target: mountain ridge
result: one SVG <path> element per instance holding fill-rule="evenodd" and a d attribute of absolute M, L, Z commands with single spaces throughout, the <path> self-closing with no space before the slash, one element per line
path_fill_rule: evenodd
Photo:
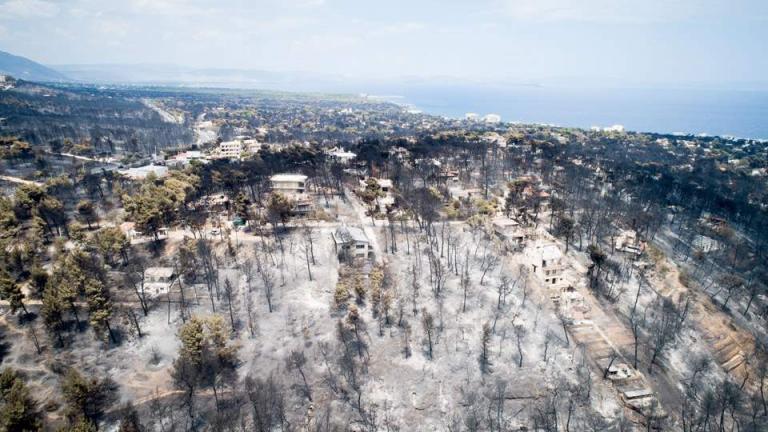
<path fill-rule="evenodd" d="M 9 75 L 15 78 L 28 81 L 49 82 L 59 82 L 70 81 L 68 77 L 60 72 L 22 56 L 15 55 L 4 51 L 0 51 L 0 74 Z"/>

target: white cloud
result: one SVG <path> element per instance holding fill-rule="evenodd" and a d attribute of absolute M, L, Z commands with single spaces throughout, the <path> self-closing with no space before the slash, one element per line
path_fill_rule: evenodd
<path fill-rule="evenodd" d="M 125 20 L 106 18 L 102 18 L 94 22 L 94 28 L 97 33 L 104 37 L 106 42 L 113 44 L 117 43 L 122 39 L 129 35 L 131 27 Z"/>
<path fill-rule="evenodd" d="M 545 22 L 594 22 L 622 24 L 668 22 L 696 19 L 704 17 L 716 17 L 721 13 L 733 12 L 736 8 L 729 2 L 721 0 L 700 0 L 696 1 L 682 0 L 580 0 L 500 0 L 497 9 L 500 14 L 510 18 L 522 21 Z"/>
<path fill-rule="evenodd" d="M 10 0 L 0 4 L 0 19 L 5 18 L 49 18 L 58 14 L 60 8 L 56 4 L 48 1 L 38 0 Z"/>
<path fill-rule="evenodd" d="M 421 30 L 425 28 L 424 24 L 420 22 L 415 22 L 410 21 L 406 22 L 400 22 L 384 26 L 383 29 L 385 33 L 398 34 L 413 33 Z"/>
<path fill-rule="evenodd" d="M 178 17 L 191 16 L 202 16 L 211 15 L 224 9 L 211 6 L 204 2 L 184 0 L 131 0 L 127 2 L 135 13 L 142 15 L 154 15 Z M 237 6 L 232 9 L 237 11 Z"/>
<path fill-rule="evenodd" d="M 315 7 L 324 5 L 326 3 L 325 0 L 301 0 L 299 3 L 302 5 L 307 6 L 311 6 Z"/>

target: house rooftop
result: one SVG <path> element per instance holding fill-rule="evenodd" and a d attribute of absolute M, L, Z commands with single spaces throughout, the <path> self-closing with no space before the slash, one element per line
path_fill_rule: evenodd
<path fill-rule="evenodd" d="M 173 276 L 174 272 L 174 267 L 150 267 L 145 269 L 145 277 L 156 278 L 169 278 Z"/>
<path fill-rule="evenodd" d="M 148 165 L 119 171 L 122 174 L 132 179 L 143 179 L 152 174 L 156 175 L 158 177 L 163 177 L 168 174 L 168 168 L 164 166 L 156 165 Z"/>
<path fill-rule="evenodd" d="M 273 182 L 303 182 L 307 180 L 307 176 L 302 174 L 291 174 L 285 173 L 287 174 L 278 174 L 274 175 L 269 179 Z"/>
<path fill-rule="evenodd" d="M 201 158 L 203 157 L 203 153 L 201 151 L 195 150 L 191 150 L 180 153 L 179 153 L 172 158 L 177 159 L 196 159 Z"/>
<path fill-rule="evenodd" d="M 548 260 L 546 261 L 561 259 L 563 255 L 558 246 L 554 244 L 546 244 L 537 246 L 537 251 L 540 256 L 542 260 Z"/>
<path fill-rule="evenodd" d="M 643 389 L 629 390 L 624 392 L 624 396 L 628 399 L 635 399 L 652 396 L 653 392 L 649 389 L 645 388 L 647 389 Z"/>
<path fill-rule="evenodd" d="M 497 217 L 492 220 L 492 223 L 495 227 L 502 228 L 516 227 L 519 226 L 519 223 L 513 219 L 512 219 L 505 217 Z"/>
<path fill-rule="evenodd" d="M 356 227 L 352 227 L 342 226 L 337 229 L 334 234 L 334 238 L 337 242 L 344 243 L 352 241 L 355 242 L 369 242 L 368 238 L 365 233 L 361 228 Z"/>

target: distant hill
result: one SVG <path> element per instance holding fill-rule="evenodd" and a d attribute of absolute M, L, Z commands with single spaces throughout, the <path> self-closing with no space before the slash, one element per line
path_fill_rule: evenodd
<path fill-rule="evenodd" d="M 276 72 L 263 70 L 189 67 L 169 64 L 71 64 L 51 66 L 75 80 L 82 82 L 105 84 L 137 84 L 206 87 L 223 87 L 303 92 L 314 91 L 355 92 L 357 87 L 346 85 L 349 81 L 343 77 L 327 74 L 287 71 Z"/>
<path fill-rule="evenodd" d="M 28 81 L 45 82 L 55 82 L 70 81 L 67 77 L 61 73 L 21 56 L 17 56 L 6 52 L 0 51 L 0 74 L 10 75 L 16 78 Z"/>

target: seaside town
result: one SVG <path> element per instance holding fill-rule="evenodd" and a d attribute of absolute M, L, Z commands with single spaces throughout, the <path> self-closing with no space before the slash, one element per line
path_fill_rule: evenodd
<path fill-rule="evenodd" d="M 768 268 L 766 264 L 766 145 L 756 140 L 636 133 L 617 126 L 589 130 L 505 122 L 495 113 L 448 120 L 363 96 L 336 96 L 31 83 L 5 76 L 0 94 L 1 221 L 1 423 L 5 430 L 117 430 L 400 431 L 415 430 L 504 431 L 765 430 L 768 365 Z"/>

